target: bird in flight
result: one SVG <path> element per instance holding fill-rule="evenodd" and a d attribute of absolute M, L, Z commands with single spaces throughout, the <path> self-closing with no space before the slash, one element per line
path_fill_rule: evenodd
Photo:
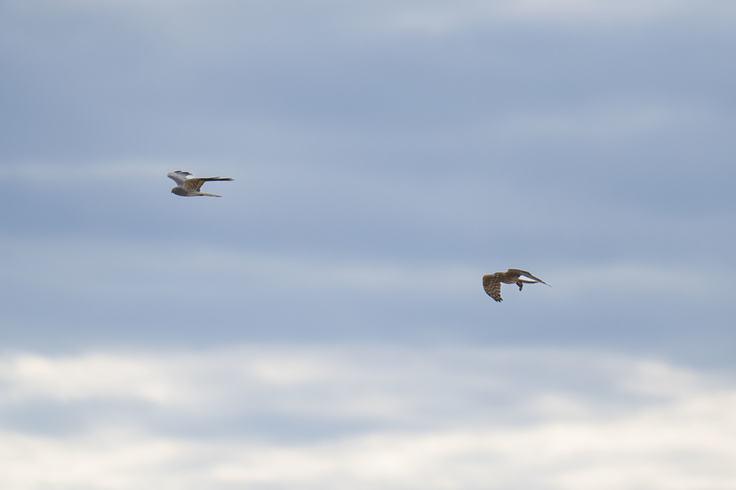
<path fill-rule="evenodd" d="M 497 272 L 493 274 L 483 275 L 483 286 L 487 294 L 492 297 L 495 301 L 499 302 L 503 301 L 501 294 L 501 283 L 512 284 L 517 284 L 521 292 L 524 283 L 541 283 L 549 286 L 550 285 L 526 271 L 516 269 L 509 269 L 505 272 Z M 523 276 L 534 280 L 526 280 L 519 278 Z"/>
<path fill-rule="evenodd" d="M 171 192 L 177 195 L 186 197 L 193 196 L 223 197 L 219 195 L 201 192 L 200 190 L 205 181 L 231 181 L 235 179 L 231 178 L 211 177 L 204 178 L 192 177 L 192 173 L 179 170 L 168 173 L 168 177 L 175 181 L 178 185 L 172 189 Z"/>

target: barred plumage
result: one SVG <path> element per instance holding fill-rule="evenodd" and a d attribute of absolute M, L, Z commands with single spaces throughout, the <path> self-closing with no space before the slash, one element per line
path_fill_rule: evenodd
<path fill-rule="evenodd" d="M 501 294 L 501 283 L 512 284 L 517 284 L 521 292 L 523 284 L 540 283 L 550 286 L 547 283 L 525 271 L 517 269 L 509 269 L 505 272 L 498 272 L 483 276 L 483 287 L 487 294 L 492 297 L 495 301 L 499 302 L 503 301 Z M 531 281 L 520 279 L 520 276 L 524 276 L 534 280 Z"/>
<path fill-rule="evenodd" d="M 192 173 L 179 170 L 179 171 L 170 172 L 167 176 L 176 182 L 177 186 L 172 188 L 171 192 L 177 195 L 185 197 L 199 196 L 222 197 L 222 196 L 213 194 L 200 192 L 200 190 L 205 181 L 232 181 L 232 178 L 211 177 L 205 178 L 201 178 L 191 177 Z"/>

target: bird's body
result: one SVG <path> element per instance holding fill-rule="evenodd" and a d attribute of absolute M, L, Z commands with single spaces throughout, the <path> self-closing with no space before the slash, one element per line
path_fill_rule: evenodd
<path fill-rule="evenodd" d="M 179 170 L 168 173 L 168 177 L 175 181 L 178 185 L 172 189 L 171 192 L 177 195 L 185 197 L 201 196 L 218 197 L 222 197 L 222 196 L 214 194 L 199 192 L 204 182 L 211 181 L 231 181 L 235 179 L 229 178 L 214 177 L 202 178 L 192 177 L 192 173 Z"/>
<path fill-rule="evenodd" d="M 541 283 L 549 286 L 550 285 L 526 271 L 515 269 L 509 269 L 505 272 L 497 272 L 493 274 L 483 275 L 483 283 L 484 289 L 488 295 L 492 297 L 495 301 L 500 302 L 503 300 L 501 296 L 501 283 L 518 285 L 520 292 L 524 283 Z M 520 279 L 523 276 L 534 280 L 528 280 Z"/>

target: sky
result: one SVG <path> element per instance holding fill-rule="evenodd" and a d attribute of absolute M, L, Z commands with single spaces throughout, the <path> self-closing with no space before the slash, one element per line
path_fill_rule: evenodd
<path fill-rule="evenodd" d="M 736 483 L 736 377 L 734 316 L 736 131 L 736 6 L 725 0 L 336 1 L 332 0 L 58 0 L 54 2 L 0 0 L 0 271 L 0 487 L 12 489 L 446 489 L 732 489 Z M 508 268 L 526 269 L 552 285 L 504 286 L 502 304 L 484 294 L 481 277 Z M 172 170 L 236 179 L 204 185 L 222 198 L 183 198 L 170 194 Z"/>

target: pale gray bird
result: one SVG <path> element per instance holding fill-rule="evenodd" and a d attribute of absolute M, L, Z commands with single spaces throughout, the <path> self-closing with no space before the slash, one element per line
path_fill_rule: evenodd
<path fill-rule="evenodd" d="M 521 292 L 524 283 L 541 283 L 549 286 L 550 285 L 526 271 L 516 269 L 509 269 L 505 272 L 497 272 L 493 274 L 483 275 L 483 286 L 487 294 L 498 302 L 503 301 L 501 294 L 501 283 L 512 284 L 517 284 Z M 520 279 L 520 275 L 534 280 L 531 281 Z"/>
<path fill-rule="evenodd" d="M 177 195 L 186 197 L 197 196 L 222 197 L 222 196 L 214 194 L 199 192 L 204 182 L 211 181 L 231 181 L 235 179 L 231 178 L 212 177 L 202 178 L 192 177 L 192 173 L 179 170 L 168 173 L 168 177 L 175 181 L 178 185 L 172 189 L 171 192 Z"/>

